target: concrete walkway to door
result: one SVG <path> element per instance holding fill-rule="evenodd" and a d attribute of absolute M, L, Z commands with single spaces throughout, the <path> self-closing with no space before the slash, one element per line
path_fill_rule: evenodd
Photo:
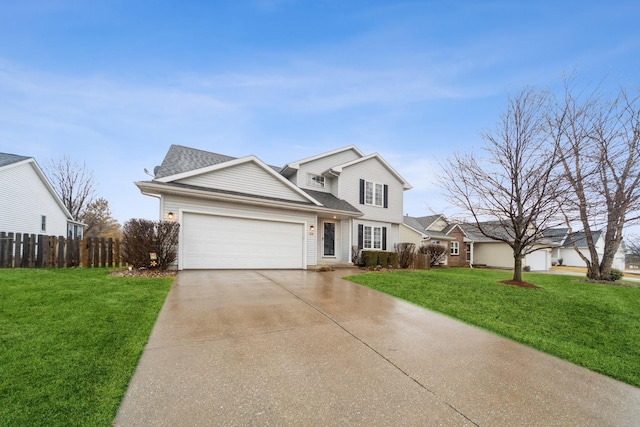
<path fill-rule="evenodd" d="M 637 426 L 640 419 L 640 390 L 502 338 L 339 278 L 350 271 L 341 270 L 328 273 L 297 271 L 181 271 L 166 300 L 115 421 L 115 426 L 218 426 L 229 425 L 282 426 L 412 425 L 429 426 L 535 426 Z"/>

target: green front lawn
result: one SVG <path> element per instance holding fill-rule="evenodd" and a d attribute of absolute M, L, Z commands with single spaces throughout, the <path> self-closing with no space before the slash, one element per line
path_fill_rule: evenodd
<path fill-rule="evenodd" d="M 580 277 L 545 274 L 524 273 L 523 279 L 540 287 L 536 290 L 497 283 L 511 278 L 511 273 L 488 270 L 450 268 L 421 271 L 398 271 L 386 273 L 371 273 L 347 277 L 347 279 L 464 321 L 577 364 L 636 386 L 640 388 L 640 292 L 639 288 L 585 283 Z"/>
<path fill-rule="evenodd" d="M 1 269 L 0 274 L 0 426 L 109 426 L 112 422 L 162 304 L 172 283 L 172 278 L 136 278 L 110 277 L 106 269 Z"/>

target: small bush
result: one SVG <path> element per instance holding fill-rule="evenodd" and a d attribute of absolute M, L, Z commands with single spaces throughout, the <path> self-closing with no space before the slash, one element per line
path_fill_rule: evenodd
<path fill-rule="evenodd" d="M 416 245 L 413 243 L 398 243 L 394 245 L 394 247 L 397 254 L 399 267 L 405 269 L 410 267 L 413 261 L 415 250 Z"/>
<path fill-rule="evenodd" d="M 444 260 L 446 253 L 446 247 L 441 245 L 432 243 L 432 244 L 427 245 L 419 247 L 420 253 L 429 255 L 429 262 L 432 267 L 437 265 Z"/>
<path fill-rule="evenodd" d="M 387 267 L 389 264 L 388 260 L 389 258 L 389 252 L 379 252 L 378 255 L 378 265 L 385 267 Z"/>
<path fill-rule="evenodd" d="M 360 265 L 360 253 L 362 249 L 362 247 L 358 245 L 353 245 L 351 251 L 351 260 L 354 265 Z"/>
<path fill-rule="evenodd" d="M 363 250 L 361 253 L 361 262 L 363 266 L 368 267 L 376 267 L 378 264 L 378 252 L 376 251 L 371 251 Z"/>
<path fill-rule="evenodd" d="M 131 219 L 125 223 L 122 230 L 123 234 L 122 245 L 123 243 L 123 260 L 135 268 L 148 267 L 155 267 L 161 270 L 165 270 L 176 260 L 177 256 L 176 250 L 178 242 L 178 237 L 179 223 L 170 221 L 155 221 L 143 219 Z M 151 261 L 150 257 L 151 252 L 156 254 L 156 259 Z M 152 265 L 154 261 L 156 265 Z"/>
<path fill-rule="evenodd" d="M 388 265 L 392 268 L 397 268 L 398 266 L 398 254 L 395 252 L 388 252 Z"/>
<path fill-rule="evenodd" d="M 611 271 L 610 276 L 612 281 L 616 281 L 621 279 L 624 275 L 622 271 L 618 269 L 613 268 Z"/>

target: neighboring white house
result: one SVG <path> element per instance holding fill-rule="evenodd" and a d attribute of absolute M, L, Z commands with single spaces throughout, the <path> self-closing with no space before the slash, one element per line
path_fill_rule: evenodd
<path fill-rule="evenodd" d="M 573 242 L 575 243 L 579 251 L 590 260 L 590 253 L 586 243 L 585 232 L 577 232 L 573 234 L 573 239 L 570 237 L 568 228 L 557 228 L 544 231 L 545 236 L 554 241 L 558 246 L 552 250 L 552 262 L 567 266 L 578 267 L 586 267 L 586 264 L 575 249 Z M 614 257 L 612 267 L 621 270 L 625 270 L 625 262 L 626 248 L 623 240 Z M 601 260 L 604 254 L 604 232 L 599 230 L 592 233 L 595 244 L 596 251 L 600 260 Z"/>
<path fill-rule="evenodd" d="M 40 168 L 34 158 L 6 153 L 0 153 L 0 212 L 0 231 L 17 233 L 40 234 L 73 237 L 82 237 L 84 224 L 74 221 L 72 217 Z"/>
<path fill-rule="evenodd" d="M 353 247 L 374 250 L 393 250 L 395 243 L 399 242 L 400 227 L 403 222 L 403 192 L 411 188 L 404 178 L 377 153 L 366 155 L 353 145 L 288 163 L 282 168 L 267 165 L 255 156 L 237 158 L 172 144 L 160 167 L 155 168 L 153 181 L 136 182 L 142 193 L 160 197 L 160 219 L 177 220 L 180 224 L 178 269 L 273 268 L 305 269 L 309 266 L 334 263 L 351 263 Z"/>

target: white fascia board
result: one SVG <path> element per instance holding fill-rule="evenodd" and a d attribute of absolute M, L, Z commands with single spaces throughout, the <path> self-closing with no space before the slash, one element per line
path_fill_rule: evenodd
<path fill-rule="evenodd" d="M 408 190 L 413 188 L 396 170 L 377 153 L 374 153 L 331 168 L 330 170 L 332 173 L 339 174 L 342 172 L 342 169 L 367 160 L 375 158 L 393 175 L 403 184 L 403 190 Z"/>
<path fill-rule="evenodd" d="M 448 235 L 456 228 L 460 229 L 464 236 L 467 237 L 468 237 L 467 233 L 464 230 L 459 224 L 455 224 L 446 234 Z"/>
<path fill-rule="evenodd" d="M 300 165 L 312 161 L 328 156 L 336 154 L 345 151 L 352 150 L 362 157 L 365 155 L 354 145 L 350 145 L 345 147 L 340 148 L 327 152 L 316 155 L 286 164 L 283 168 L 283 172 L 284 171 L 289 168 L 294 169 L 299 169 Z"/>
<path fill-rule="evenodd" d="M 26 164 L 30 164 L 45 186 L 49 192 L 52 197 L 56 202 L 67 218 L 67 220 L 75 223 L 87 225 L 74 220 L 71 214 L 64 204 L 60 197 L 55 190 L 44 173 L 39 166 L 33 157 L 30 158 L 4 166 L 0 169 L 10 169 L 14 167 L 18 167 Z"/>
<path fill-rule="evenodd" d="M 166 183 L 219 170 L 251 162 L 255 163 L 269 174 L 280 181 L 284 185 L 288 187 L 309 201 L 319 206 L 322 206 L 322 204 L 295 185 L 279 173 L 278 173 L 254 155 L 250 155 L 214 165 L 177 174 L 157 179 L 154 179 L 154 181 Z"/>
<path fill-rule="evenodd" d="M 273 207 L 280 207 L 292 210 L 309 212 L 333 214 L 345 217 L 349 217 L 356 218 L 364 215 L 358 212 L 343 211 L 327 208 L 322 205 L 307 206 L 294 203 L 296 202 L 279 201 L 267 199 L 261 199 L 249 196 L 235 195 L 224 193 L 218 193 L 206 190 L 179 188 L 172 187 L 168 184 L 151 181 L 139 181 L 134 183 L 139 189 L 143 195 L 154 197 L 166 194 L 170 194 L 187 197 L 191 196 L 206 199 L 219 200 L 227 202 L 231 201 L 246 204 Z"/>

